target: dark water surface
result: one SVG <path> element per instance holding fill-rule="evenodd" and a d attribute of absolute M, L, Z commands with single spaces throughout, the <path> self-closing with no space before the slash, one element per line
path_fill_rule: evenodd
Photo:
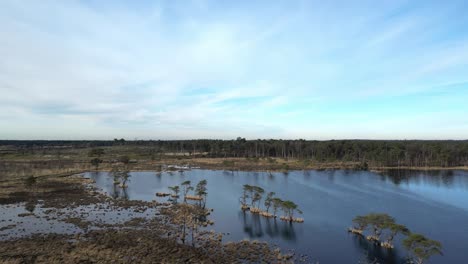
<path fill-rule="evenodd" d="M 95 179 L 98 186 L 111 195 L 122 196 L 138 200 L 155 200 L 155 192 L 168 192 L 167 186 L 177 185 L 186 180 L 191 180 L 193 185 L 205 178 L 208 182 L 208 196 L 207 207 L 214 209 L 211 219 L 215 220 L 214 230 L 230 234 L 223 238 L 229 240 L 254 239 L 268 241 L 278 245 L 285 249 L 292 249 L 322 263 L 355 263 L 367 259 L 372 260 L 377 259 L 381 263 L 403 263 L 406 253 L 399 245 L 400 236 L 395 242 L 398 246 L 393 250 L 383 249 L 347 233 L 346 229 L 352 224 L 352 220 L 355 216 L 376 212 L 383 212 L 391 215 L 414 232 L 421 233 L 442 243 L 444 248 L 444 256 L 433 257 L 428 263 L 465 263 L 468 258 L 468 171 L 389 171 L 382 175 L 370 172 L 333 170 L 325 171 L 294 171 L 286 175 L 282 173 L 246 172 L 232 172 L 205 170 L 192 170 L 183 172 L 165 173 L 159 176 L 154 172 L 132 172 L 126 192 L 114 187 L 112 178 L 108 172 L 87 173 L 86 177 Z M 306 222 L 291 224 L 240 211 L 239 199 L 244 184 L 257 185 L 265 189 L 265 192 L 274 191 L 278 197 L 296 202 L 302 211 Z M 164 202 L 167 198 L 156 198 Z"/>

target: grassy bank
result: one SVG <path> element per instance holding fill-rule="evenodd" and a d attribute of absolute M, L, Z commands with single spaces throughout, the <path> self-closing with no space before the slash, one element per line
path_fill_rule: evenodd
<path fill-rule="evenodd" d="M 128 160 L 127 166 L 129 170 L 136 171 L 155 171 L 160 170 L 162 166 L 169 165 L 188 166 L 204 169 L 227 170 L 285 172 L 293 170 L 316 170 L 333 169 L 356 170 L 367 170 L 376 172 L 393 169 L 416 170 L 468 170 L 468 166 L 445 167 L 435 166 L 402 166 L 398 167 L 386 166 L 364 165 L 358 162 L 319 162 L 306 160 L 274 158 L 257 159 L 249 158 L 201 158 L 186 156 L 179 157 L 169 156 L 165 156 L 154 160 L 132 158 Z M 34 159 L 28 160 L 11 158 L 7 160 L 0 160 L 0 181 L 13 178 L 22 178 L 32 176 L 37 177 L 48 176 L 67 175 L 94 170 L 107 171 L 111 170 L 114 165 L 121 163 L 117 157 L 102 157 L 102 163 L 99 163 L 97 167 L 90 162 L 91 157 L 81 157 L 75 160 L 70 159 L 65 160 L 57 159 L 41 159 L 37 157 Z"/>

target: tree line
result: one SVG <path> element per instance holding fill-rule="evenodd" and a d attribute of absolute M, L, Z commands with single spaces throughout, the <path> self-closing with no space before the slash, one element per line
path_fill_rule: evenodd
<path fill-rule="evenodd" d="M 308 160 L 314 162 L 332 162 L 336 161 L 353 162 L 365 162 L 375 166 L 412 166 L 416 167 L 433 166 L 449 167 L 454 166 L 468 166 L 468 140 L 338 140 L 320 141 L 299 139 L 295 140 L 286 140 L 266 139 L 248 140 L 240 137 L 234 140 L 210 140 L 206 139 L 188 140 L 143 140 L 127 141 L 123 139 L 116 139 L 112 141 L 0 141 L 0 146 L 5 145 L 15 146 L 23 151 L 30 149 L 53 148 L 79 148 L 125 146 L 140 146 L 142 151 L 147 152 L 148 156 L 167 153 L 182 153 L 183 155 L 200 157 L 225 158 L 231 157 L 238 158 L 279 158 Z"/>

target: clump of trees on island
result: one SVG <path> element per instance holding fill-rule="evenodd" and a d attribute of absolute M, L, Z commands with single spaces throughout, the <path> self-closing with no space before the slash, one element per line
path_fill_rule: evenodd
<path fill-rule="evenodd" d="M 438 254 L 442 255 L 442 246 L 440 242 L 426 238 L 424 235 L 413 233 L 404 225 L 396 223 L 395 219 L 389 215 L 384 213 L 372 213 L 362 216 L 356 216 L 353 220 L 354 226 L 348 229 L 348 231 L 354 234 L 365 237 L 368 240 L 380 246 L 390 249 L 394 248 L 393 239 L 399 234 L 406 236 L 406 237 L 403 241 L 403 246 L 407 249 L 411 256 L 418 264 L 422 264 L 432 256 Z M 367 231 L 369 231 L 367 235 L 363 234 Z"/>
<path fill-rule="evenodd" d="M 191 185 L 191 181 L 185 181 L 178 185 L 168 187 L 170 191 L 169 193 L 163 192 L 156 193 L 156 196 L 163 197 L 170 196 L 170 200 L 173 205 L 165 211 L 170 215 L 171 220 L 179 229 L 178 237 L 183 244 L 189 240 L 194 244 L 204 238 L 207 232 L 198 230 L 200 226 L 214 225 L 214 221 L 206 219 L 212 210 L 206 208 L 207 190 L 207 180 L 202 180 L 194 186 Z M 264 207 L 262 207 L 262 200 L 265 192 L 263 188 L 257 186 L 245 184 L 243 191 L 243 195 L 241 198 L 241 207 L 244 211 L 248 210 L 252 213 L 261 215 L 267 217 L 272 217 L 276 218 L 279 210 L 283 211 L 284 215 L 280 217 L 281 220 L 289 222 L 303 222 L 304 218 L 296 218 L 295 213 L 303 213 L 294 202 L 276 197 L 274 192 L 268 192 L 263 202 Z M 215 238 L 210 238 L 221 242 L 222 238 L 219 235 Z M 182 194 L 182 203 L 177 202 Z M 208 234 L 214 235 L 209 232 Z"/>
<path fill-rule="evenodd" d="M 410 234 L 404 241 L 403 239 L 403 244 L 406 249 L 410 251 L 410 252 L 416 260 L 416 263 L 422 264 L 428 259 L 432 256 L 437 254 L 442 256 L 442 245 L 440 242 L 426 238 L 426 237 L 420 234 Z"/>
<path fill-rule="evenodd" d="M 201 208 L 205 208 L 206 204 L 207 188 L 206 189 L 207 184 L 207 180 L 201 180 L 195 187 L 191 186 L 191 181 L 188 180 L 181 183 L 181 185 L 169 186 L 168 189 L 173 193 L 157 192 L 155 196 L 163 197 L 167 196 L 171 196 L 173 203 L 177 203 L 179 196 L 180 191 L 182 186 L 183 202 L 187 204 L 187 200 L 192 200 L 196 201 Z M 189 195 L 190 191 L 194 191 L 194 195 Z"/>
<path fill-rule="evenodd" d="M 248 210 L 252 213 L 261 215 L 265 217 L 269 217 L 277 218 L 277 211 L 282 209 L 284 215 L 279 218 L 284 221 L 295 222 L 304 222 L 304 218 L 297 218 L 293 216 L 296 212 L 302 215 L 302 212 L 294 202 L 289 200 L 283 200 L 275 196 L 275 192 L 268 192 L 264 201 L 264 210 L 262 209 L 261 204 L 265 190 L 258 186 L 245 184 L 243 187 L 243 192 L 240 198 L 241 209 L 245 211 Z M 270 208 L 274 209 L 270 214 Z"/>
<path fill-rule="evenodd" d="M 196 242 L 205 239 L 214 239 L 219 241 L 223 238 L 218 234 L 214 234 L 211 232 L 202 231 L 198 230 L 201 226 L 205 227 L 209 225 L 213 225 L 214 221 L 207 219 L 207 216 L 213 211 L 206 208 L 207 188 L 207 180 L 202 180 L 197 183 L 195 187 L 191 186 L 191 181 L 187 180 L 178 185 L 168 187 L 173 194 L 160 192 L 156 194 L 158 197 L 171 196 L 172 206 L 166 213 L 171 216 L 170 218 L 173 224 L 178 225 L 178 235 L 175 237 L 180 240 L 184 245 L 189 239 L 194 247 Z M 178 203 L 179 196 L 180 191 L 183 197 L 183 203 Z M 193 191 L 192 196 L 189 192 Z M 193 203 L 189 203 L 189 201 L 193 201 Z"/>
<path fill-rule="evenodd" d="M 259 246 L 270 247 L 266 242 L 253 241 L 252 243 L 246 240 L 239 243 L 235 243 L 229 242 L 223 245 L 223 233 L 218 233 L 213 230 L 208 231 L 205 227 L 209 225 L 213 225 L 214 221 L 208 219 L 208 217 L 213 210 L 206 208 L 207 190 L 207 180 L 201 180 L 193 187 L 190 181 L 185 181 L 178 185 L 169 187 L 170 193 L 160 192 L 155 195 L 162 197 L 174 195 L 174 190 L 178 190 L 177 194 L 183 197 L 169 198 L 173 204 L 168 204 L 160 209 L 163 215 L 169 216 L 166 218 L 174 229 L 167 231 L 167 236 L 185 245 L 190 245 L 204 251 L 208 249 L 220 249 L 214 254 L 231 252 L 235 255 L 245 257 L 245 261 L 241 262 L 266 262 L 291 263 L 294 254 L 282 254 L 279 248 L 272 250 L 273 259 L 265 259 L 262 255 L 268 253 L 265 249 L 257 249 Z M 279 201 L 281 199 L 273 197 L 275 193 L 270 193 L 264 204 L 272 203 L 266 206 L 268 208 L 272 207 L 276 208 L 279 203 L 273 203 L 273 200 Z M 257 196 L 255 200 L 256 205 L 260 206 L 260 201 Z M 178 198 L 183 198 L 181 202 L 176 202 Z M 255 256 L 260 256 L 259 261 L 256 260 Z M 248 252 L 244 250 L 248 248 Z"/>

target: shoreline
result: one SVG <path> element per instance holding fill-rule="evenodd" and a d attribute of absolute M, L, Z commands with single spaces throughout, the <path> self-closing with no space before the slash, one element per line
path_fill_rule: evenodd
<path fill-rule="evenodd" d="M 286 173 L 293 171 L 319 170 L 332 170 L 367 171 L 377 173 L 393 170 L 428 171 L 442 171 L 453 170 L 468 171 L 468 166 L 453 166 L 449 167 L 433 166 L 376 166 L 370 165 L 366 168 L 361 168 L 357 162 L 326 162 L 306 164 L 301 160 L 271 159 L 275 161 L 267 160 L 254 161 L 243 158 L 188 158 L 186 159 L 165 159 L 150 161 L 152 160 L 138 160 L 125 164 L 129 171 L 151 171 L 158 172 L 165 166 L 179 166 L 196 167 L 196 169 L 227 171 L 244 171 Z M 9 173 L 8 167 L 0 178 L 0 182 L 17 178 L 21 178 L 29 176 L 40 177 L 64 177 L 75 174 L 94 171 L 111 171 L 114 165 L 124 165 L 120 162 L 104 161 L 97 169 L 88 162 L 84 160 L 68 160 L 70 167 L 66 166 L 59 168 L 50 167 L 42 169 L 33 168 L 40 162 L 46 163 L 49 161 L 44 161 L 34 160 L 30 161 L 18 160 L 10 160 L 5 162 L 13 165 L 15 170 L 17 165 L 24 166 L 17 172 Z M 180 168 L 173 168 L 165 171 L 179 172 Z"/>
<path fill-rule="evenodd" d="M 203 170 L 226 171 L 240 171 L 267 172 L 276 173 L 280 172 L 285 173 L 296 171 L 311 171 L 334 170 L 361 171 L 367 171 L 372 172 L 379 173 L 391 170 L 398 170 L 421 171 L 452 171 L 457 170 L 464 171 L 468 171 L 468 166 L 450 167 L 405 167 L 370 167 L 366 170 L 347 167 L 327 166 L 322 166 L 302 168 L 292 168 L 286 171 L 281 169 L 273 168 L 264 168 L 242 167 L 231 167 L 209 166 L 198 166 L 195 168 L 187 169 L 183 169 L 180 171 L 193 170 Z M 179 172 L 179 170 L 162 170 L 147 168 L 142 169 L 136 168 L 129 168 L 129 171 L 140 172 Z M 84 173 L 85 172 L 96 172 L 93 168 L 89 170 L 84 170 L 79 172 L 73 173 L 68 174 L 68 175 Z M 109 172 L 112 170 L 111 169 L 98 169 L 97 172 Z"/>

